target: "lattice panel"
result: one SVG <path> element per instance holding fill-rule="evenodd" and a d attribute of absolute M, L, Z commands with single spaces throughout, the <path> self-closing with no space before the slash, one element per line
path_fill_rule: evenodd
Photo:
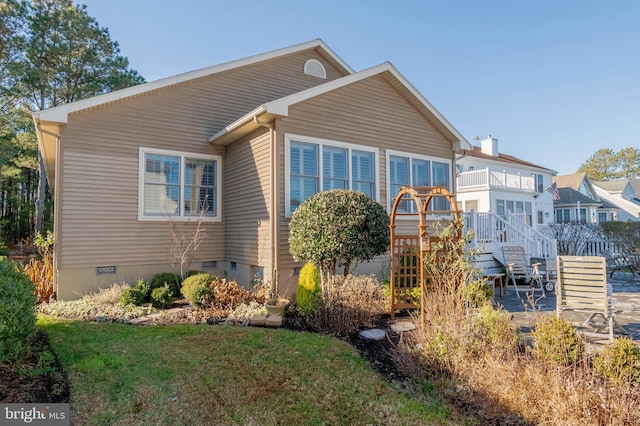
<path fill-rule="evenodd" d="M 420 239 L 416 236 L 412 236 L 401 235 L 399 236 L 394 236 L 393 247 L 393 255 L 392 300 L 392 309 L 418 308 L 419 304 L 422 266 L 420 250 Z"/>

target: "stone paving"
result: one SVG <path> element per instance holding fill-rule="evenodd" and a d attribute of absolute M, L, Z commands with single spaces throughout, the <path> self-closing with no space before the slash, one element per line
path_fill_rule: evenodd
<path fill-rule="evenodd" d="M 608 282 L 612 287 L 612 307 L 616 321 L 621 324 L 632 339 L 640 341 L 640 275 L 619 271 L 614 273 L 613 279 L 608 277 Z M 520 299 L 517 295 L 513 286 L 507 286 L 503 297 L 497 296 L 494 300 L 512 314 L 514 323 L 519 326 L 524 333 L 528 333 L 535 324 L 540 315 L 553 312 L 556 307 L 556 297 L 554 293 L 546 293 L 546 297 L 542 298 L 539 288 L 532 299 L 524 290 L 529 290 L 528 286 L 519 286 Z M 600 343 L 608 340 L 608 329 L 603 333 L 596 332 L 593 328 L 583 327 L 582 322 L 588 318 L 589 314 L 582 312 L 569 312 L 563 313 L 563 316 L 570 320 L 594 343 Z"/>

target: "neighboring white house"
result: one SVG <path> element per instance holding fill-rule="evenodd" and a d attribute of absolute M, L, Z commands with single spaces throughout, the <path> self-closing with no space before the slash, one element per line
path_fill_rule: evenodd
<path fill-rule="evenodd" d="M 498 140 L 490 136 L 480 142 L 480 147 L 475 146 L 464 154 L 456 157 L 457 177 L 456 195 L 459 208 L 465 212 L 492 212 L 505 219 L 509 212 L 520 217 L 530 226 L 535 229 L 554 221 L 553 208 L 553 196 L 545 190 L 552 184 L 552 177 L 558 172 L 531 163 L 498 151 Z"/>
<path fill-rule="evenodd" d="M 557 186 L 561 199 L 554 201 L 555 217 L 556 223 L 567 223 L 578 222 L 588 224 L 596 224 L 609 221 L 615 221 L 619 220 L 619 208 L 605 199 L 600 197 L 595 186 L 589 179 L 584 172 L 567 175 L 555 176 L 553 179 Z"/>
<path fill-rule="evenodd" d="M 596 194 L 601 200 L 605 200 L 614 205 L 619 209 L 617 213 L 617 220 L 624 221 L 636 221 L 640 220 L 640 195 L 635 192 L 634 183 L 637 187 L 640 180 L 620 179 L 607 181 L 593 181 L 592 183 Z"/>

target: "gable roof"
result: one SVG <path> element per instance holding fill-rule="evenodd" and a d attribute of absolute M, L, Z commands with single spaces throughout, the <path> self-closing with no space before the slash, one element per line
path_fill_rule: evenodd
<path fill-rule="evenodd" d="M 209 142 L 213 144 L 225 145 L 249 133 L 257 128 L 260 122 L 270 121 L 275 118 L 288 116 L 290 106 L 376 75 L 382 75 L 396 90 L 452 143 L 454 150 L 467 150 L 471 148 L 470 144 L 453 126 L 389 61 L 359 72 L 339 78 L 261 105 L 249 113 L 239 118 L 209 138 Z"/>
<path fill-rule="evenodd" d="M 586 205 L 599 206 L 603 204 L 583 194 L 572 188 L 565 187 L 561 189 L 559 186 L 558 191 L 560 195 L 560 200 L 554 201 L 554 207 L 567 206 L 577 205 L 578 201 L 582 205 Z"/>
<path fill-rule="evenodd" d="M 559 188 L 571 188 L 575 190 L 579 189 L 580 185 L 586 177 L 586 173 L 582 172 L 568 175 L 561 175 L 553 177 L 553 183 L 554 181 Z"/>
<path fill-rule="evenodd" d="M 630 184 L 633 189 L 634 193 L 636 198 L 640 200 L 640 178 L 630 179 Z"/>
<path fill-rule="evenodd" d="M 549 172 L 556 173 L 554 170 L 550 169 L 537 165 L 507 154 L 499 153 L 498 152 L 498 156 L 494 156 L 487 154 L 483 153 L 481 147 L 476 146 L 472 146 L 472 148 L 470 151 L 466 152 L 466 156 L 488 160 L 503 163 L 521 166 L 525 166 L 549 171 Z"/>
<path fill-rule="evenodd" d="M 628 179 L 615 179 L 617 180 L 601 181 L 592 181 L 593 185 L 597 186 L 611 193 L 619 193 L 623 192 L 626 186 L 628 185 L 629 181 Z"/>
<path fill-rule="evenodd" d="M 320 39 L 311 41 L 229 62 L 184 73 L 174 76 L 134 86 L 120 90 L 62 105 L 33 113 L 34 120 L 45 121 L 60 123 L 67 123 L 69 114 L 127 98 L 144 94 L 185 82 L 256 63 L 310 49 L 315 49 L 334 66 L 346 74 L 351 74 L 355 71 L 337 55 Z"/>

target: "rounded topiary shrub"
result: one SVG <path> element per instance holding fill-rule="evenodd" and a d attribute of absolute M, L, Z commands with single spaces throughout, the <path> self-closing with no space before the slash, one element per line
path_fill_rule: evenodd
<path fill-rule="evenodd" d="M 389 230 L 389 215 L 381 204 L 361 192 L 349 190 L 337 189 L 319 192 L 306 200 L 293 212 L 289 226 L 290 231 L 289 236 L 290 252 L 296 261 L 313 262 L 321 268 L 321 272 L 335 273 L 336 267 L 344 267 L 344 276 L 348 275 L 353 261 L 369 261 L 388 250 L 390 241 Z"/>
<path fill-rule="evenodd" d="M 29 345 L 36 331 L 36 317 L 35 310 L 36 298 L 33 283 L 17 269 L 16 265 L 4 258 L 0 262 L 0 362 L 16 359 Z"/>
<path fill-rule="evenodd" d="M 151 291 L 150 297 L 152 306 L 158 309 L 165 309 L 171 306 L 173 300 L 172 293 L 168 285 L 156 288 Z"/>
<path fill-rule="evenodd" d="M 626 337 L 616 339 L 605 346 L 602 351 L 598 353 L 594 360 L 594 366 L 600 374 L 618 384 L 631 383 L 640 382 L 640 347 L 631 339 Z"/>
<path fill-rule="evenodd" d="M 120 304 L 124 306 L 128 305 L 132 305 L 139 306 L 143 304 L 148 301 L 150 294 L 150 285 L 144 279 L 140 279 L 135 285 L 123 291 L 120 300 Z"/>
<path fill-rule="evenodd" d="M 557 317 L 555 314 L 548 314 L 541 317 L 532 333 L 533 341 L 533 351 L 535 355 L 548 362 L 559 365 L 570 365 L 576 362 L 583 354 L 585 347 L 585 343 L 570 322 Z"/>
<path fill-rule="evenodd" d="M 163 286 L 167 285 L 173 297 L 179 297 L 180 293 L 181 281 L 179 275 L 169 272 L 165 272 L 154 275 L 149 283 L 152 291 L 157 288 L 165 287 Z"/>
<path fill-rule="evenodd" d="M 321 294 L 320 275 L 318 270 L 314 263 L 306 263 L 301 270 L 299 276 L 298 285 L 296 293 L 296 305 L 299 312 L 306 316 L 312 314 L 314 307 L 314 302 L 319 294 Z"/>
<path fill-rule="evenodd" d="M 181 291 L 185 298 L 195 307 L 203 307 L 203 300 L 211 293 L 211 285 L 213 280 L 213 276 L 207 273 L 200 273 L 186 278 L 182 284 Z"/>

